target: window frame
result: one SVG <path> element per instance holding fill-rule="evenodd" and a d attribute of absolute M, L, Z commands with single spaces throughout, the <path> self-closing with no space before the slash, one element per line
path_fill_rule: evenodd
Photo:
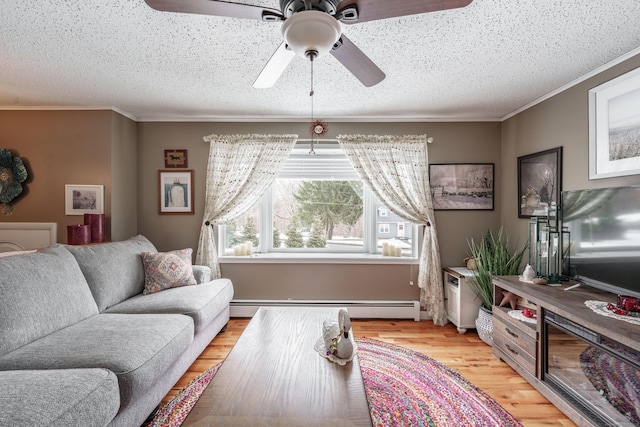
<path fill-rule="evenodd" d="M 259 246 L 254 248 L 254 254 L 267 255 L 271 257 L 288 257 L 293 255 L 304 258 L 313 258 L 314 255 L 333 256 L 341 258 L 358 257 L 374 255 L 382 255 L 382 249 L 378 247 L 378 223 L 379 211 L 381 203 L 363 181 L 363 245 L 356 250 L 349 248 L 342 249 L 312 248 L 273 248 L 273 197 L 275 183 L 270 186 L 261 199 L 258 211 L 258 219 L 256 223 L 259 227 Z M 422 238 L 421 225 L 408 222 L 411 226 L 411 254 L 407 256 L 402 256 L 401 259 L 417 259 Z M 224 225 L 220 225 L 217 232 L 218 240 L 218 254 L 220 258 L 233 258 L 233 254 L 226 249 L 226 234 Z M 297 144 L 294 150 L 298 153 L 302 150 L 308 150 L 308 145 Z M 314 177 L 306 178 L 301 176 L 293 179 L 321 180 Z M 335 150 L 340 148 L 334 143 L 330 150 L 335 156 Z M 355 180 L 352 178 L 343 178 L 339 177 L 330 180 Z M 388 218 L 388 208 L 382 205 L 387 214 L 384 219 Z M 317 154 L 321 150 L 316 146 L 315 150 Z M 389 224 L 389 234 L 391 228 Z"/>

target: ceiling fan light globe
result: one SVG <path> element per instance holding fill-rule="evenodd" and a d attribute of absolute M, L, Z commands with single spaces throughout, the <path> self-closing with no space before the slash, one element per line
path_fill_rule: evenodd
<path fill-rule="evenodd" d="M 308 51 L 316 51 L 318 56 L 328 53 L 341 36 L 341 23 L 332 16 L 324 12 L 311 10 L 306 10 L 297 13 L 286 19 L 281 28 L 282 35 L 289 48 L 302 58 L 306 57 Z"/>

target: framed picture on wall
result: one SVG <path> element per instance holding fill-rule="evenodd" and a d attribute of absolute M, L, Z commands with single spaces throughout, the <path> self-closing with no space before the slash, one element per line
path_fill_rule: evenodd
<path fill-rule="evenodd" d="M 159 182 L 159 214 L 194 214 L 194 205 L 193 170 L 176 171 L 164 170 L 159 170 L 158 176 Z"/>
<path fill-rule="evenodd" d="M 188 164 L 187 149 L 173 149 L 171 150 L 164 150 L 164 158 L 165 168 L 187 168 Z"/>
<path fill-rule="evenodd" d="M 429 177 L 434 210 L 494 210 L 494 163 L 456 163 L 454 164 L 429 164 Z"/>
<path fill-rule="evenodd" d="M 562 146 L 551 149 L 519 157 L 517 166 L 518 172 L 518 217 L 523 218 L 530 218 L 534 216 L 548 216 L 551 204 L 559 205 L 561 192 L 562 162 Z"/>
<path fill-rule="evenodd" d="M 92 214 L 104 214 L 104 185 L 65 185 L 65 215 L 84 215 L 85 213 Z"/>
<path fill-rule="evenodd" d="M 596 179 L 640 174 L 640 68 L 605 83 L 589 91 L 589 179 Z"/>

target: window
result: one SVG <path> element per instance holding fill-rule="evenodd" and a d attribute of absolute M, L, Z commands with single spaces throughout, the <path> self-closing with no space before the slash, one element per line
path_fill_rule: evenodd
<path fill-rule="evenodd" d="M 236 249 L 235 254 L 237 254 L 237 250 L 240 244 L 250 243 L 254 251 L 260 247 L 261 233 L 261 223 L 260 219 L 261 209 L 261 204 L 259 203 L 236 220 L 219 228 L 219 231 L 222 232 L 218 239 L 220 247 L 224 248 L 222 254 L 230 255 L 234 255 L 234 248 Z"/>
<path fill-rule="evenodd" d="M 259 204 L 241 217 L 219 229 L 219 247 L 224 248 L 221 255 L 233 255 L 235 246 L 251 242 L 254 252 L 271 253 L 382 253 L 382 241 L 392 241 L 402 248 L 402 256 L 411 256 L 415 253 L 413 233 L 416 228 L 389 211 L 387 207 L 380 203 L 360 179 L 339 146 L 335 144 L 325 144 L 314 147 L 315 155 L 309 154 L 309 146 L 298 143 L 294 149 L 279 176 Z M 377 223 L 377 216 L 385 217 L 385 223 Z"/>

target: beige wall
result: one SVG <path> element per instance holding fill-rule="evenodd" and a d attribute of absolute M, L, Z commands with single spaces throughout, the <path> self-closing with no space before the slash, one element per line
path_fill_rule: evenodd
<path fill-rule="evenodd" d="M 201 138 L 208 134 L 259 133 L 294 133 L 305 139 L 309 134 L 309 123 L 203 123 L 135 122 L 113 111 L 0 111 L 0 147 L 11 149 L 25 160 L 30 172 L 26 193 L 16 205 L 13 215 L 0 217 L 0 221 L 58 222 L 60 242 L 66 242 L 66 225 L 82 222 L 82 217 L 64 215 L 64 184 L 105 184 L 105 209 L 108 219 L 108 231 L 113 240 L 121 240 L 138 233 L 147 235 L 160 251 L 188 247 L 196 248 L 202 219 L 208 146 Z M 430 163 L 490 162 L 496 165 L 495 211 L 436 211 L 436 220 L 443 266 L 460 265 L 468 250 L 467 241 L 471 238 L 480 238 L 487 229 L 496 229 L 504 225 L 514 241 L 525 243 L 527 236 L 527 219 L 517 219 L 517 157 L 560 146 L 564 149 L 563 174 L 563 189 L 572 189 L 640 184 L 640 176 L 594 180 L 588 180 L 588 90 L 602 83 L 640 66 L 640 55 L 563 92 L 501 123 L 362 123 L 330 122 L 328 139 L 343 134 L 426 134 L 436 139 L 429 147 Z M 236 296 L 240 298 L 291 298 L 416 299 L 419 291 L 407 283 L 418 278 L 416 265 L 223 264 L 222 271 L 236 283 Z M 158 171 L 164 168 L 164 149 L 188 149 L 189 168 L 195 171 L 195 215 L 158 215 Z"/>
<path fill-rule="evenodd" d="M 308 137 L 309 125 L 305 123 L 168 123 L 144 122 L 138 124 L 139 134 L 138 231 L 152 240 L 160 250 L 197 246 L 202 218 L 206 167 L 209 147 L 201 138 L 209 134 L 293 133 L 302 138 Z M 223 276 L 233 279 L 237 298 L 358 299 L 418 299 L 418 288 L 409 285 L 409 281 L 418 282 L 416 265 L 327 264 L 261 264 L 247 262 L 242 264 L 221 264 Z M 341 134 L 427 134 L 436 140 L 429 146 L 431 163 L 470 162 L 495 162 L 499 172 L 500 150 L 500 123 L 329 123 L 329 132 L 326 137 L 331 138 Z M 195 215 L 158 215 L 158 171 L 164 167 L 164 149 L 188 149 L 188 169 L 194 169 Z M 499 225 L 499 197 L 496 197 L 496 211 L 440 211 L 435 214 L 444 265 L 459 265 L 466 254 L 468 236 L 481 235 L 485 229 Z"/>
<path fill-rule="evenodd" d="M 138 173 L 137 123 L 115 112 L 112 115 L 111 145 L 112 147 L 111 180 L 112 197 L 110 197 L 112 214 L 110 218 L 111 228 L 111 240 L 116 241 L 126 239 L 137 234 L 137 209 L 138 195 L 137 191 Z"/>
<path fill-rule="evenodd" d="M 410 286 L 410 282 L 417 283 L 418 265 L 334 264 L 248 264 L 222 264 L 223 275 L 233 280 L 236 299 L 290 299 L 383 300 L 419 300 L 419 291 L 416 285 Z"/>
<path fill-rule="evenodd" d="M 514 240 L 526 243 L 527 235 L 528 219 L 518 219 L 517 172 L 517 157 L 560 146 L 563 147 L 562 190 L 610 187 L 640 184 L 640 175 L 616 178 L 589 180 L 588 164 L 589 126 L 588 90 L 640 66 L 640 54 L 563 92 L 507 120 L 502 123 L 502 134 L 501 153 L 503 168 L 501 188 L 503 201 L 501 209 L 502 222 Z"/>

